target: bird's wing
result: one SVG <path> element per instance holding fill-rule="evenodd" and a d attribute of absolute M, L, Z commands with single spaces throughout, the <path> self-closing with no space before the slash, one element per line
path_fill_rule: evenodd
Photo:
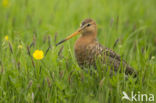
<path fill-rule="evenodd" d="M 103 53 L 110 57 L 111 57 L 118 60 L 119 61 L 121 61 L 121 57 L 112 50 L 108 48 L 104 47 L 100 44 L 97 42 L 96 42 L 98 46 L 99 49 L 103 51 L 100 53 Z"/>
<path fill-rule="evenodd" d="M 114 66 L 114 70 L 117 71 L 119 69 L 121 61 L 122 63 L 122 64 L 125 68 L 126 66 L 126 72 L 125 70 L 126 74 L 131 74 L 135 72 L 133 68 L 132 68 L 123 60 L 121 60 L 121 57 L 113 51 L 110 49 L 104 47 L 97 42 L 99 41 L 94 42 L 96 43 L 90 45 L 90 51 L 91 53 L 90 54 L 91 60 L 95 60 L 92 58 L 96 56 L 97 58 L 99 55 L 103 57 L 104 57 L 104 62 L 106 62 L 105 59 L 108 58 L 108 63 L 109 65 L 113 65 Z"/>
<path fill-rule="evenodd" d="M 111 59 L 118 60 L 116 61 L 121 61 L 121 57 L 115 53 L 115 52 L 110 49 L 103 47 L 100 43 L 99 45 L 98 41 L 93 42 L 95 43 L 89 45 L 87 49 L 89 51 L 89 55 L 90 59 L 94 59 L 92 58 L 99 56 L 103 56 L 101 57 L 105 56 L 109 57 Z"/>

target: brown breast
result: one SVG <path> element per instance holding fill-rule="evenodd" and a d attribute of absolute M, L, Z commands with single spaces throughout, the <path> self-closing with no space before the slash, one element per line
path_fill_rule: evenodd
<path fill-rule="evenodd" d="M 88 36 L 87 38 L 83 37 L 83 38 L 81 37 L 76 41 L 74 51 L 75 49 L 75 56 L 80 67 L 86 67 L 90 66 L 95 65 L 95 57 L 99 51 L 97 51 L 95 50 L 96 46 L 96 40 L 94 39 L 88 39 Z"/>

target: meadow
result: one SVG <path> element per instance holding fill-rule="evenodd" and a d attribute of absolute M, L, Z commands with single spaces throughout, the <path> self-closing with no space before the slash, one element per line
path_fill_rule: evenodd
<path fill-rule="evenodd" d="M 152 103 L 156 103 L 156 12 L 156 0 L 0 0 L 0 103 L 136 103 L 134 102 L 142 103 L 151 102 L 149 101 L 134 101 L 122 100 L 123 92 L 124 90 L 130 97 L 132 91 L 137 94 L 153 94 L 155 97 Z M 120 55 L 138 72 L 138 76 L 135 78 L 129 75 L 127 80 L 124 77 L 124 73 L 118 73 L 115 75 L 111 76 L 103 69 L 99 68 L 96 70 L 93 69 L 93 75 L 80 68 L 77 63 L 74 54 L 74 43 L 79 36 L 75 37 L 61 45 L 56 47 L 55 44 L 69 35 L 79 28 L 81 21 L 86 18 L 91 18 L 95 20 L 98 26 L 98 41 L 104 46 L 110 48 Z M 33 53 L 37 50 L 43 50 L 44 56 L 41 60 L 37 60 L 33 57 Z"/>

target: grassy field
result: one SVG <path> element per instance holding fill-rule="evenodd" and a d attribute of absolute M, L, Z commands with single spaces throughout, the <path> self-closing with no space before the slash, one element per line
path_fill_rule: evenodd
<path fill-rule="evenodd" d="M 153 94 L 155 97 L 155 102 L 151 103 L 156 103 L 156 12 L 156 0 L 128 0 L 130 1 L 122 0 L 0 0 L 0 103 L 133 103 L 129 101 L 121 99 L 123 95 L 122 92 L 125 91 L 130 97 L 132 91 L 138 94 Z M 68 41 L 60 46 L 56 47 L 55 44 L 73 32 L 80 26 L 81 21 L 86 18 L 91 18 L 95 20 L 98 26 L 98 40 L 102 45 L 112 49 L 119 54 L 133 67 L 138 71 L 138 75 L 135 79 L 130 75 L 126 81 L 123 73 L 115 75 L 111 77 L 106 73 L 104 69 L 100 68 L 96 70 L 93 70 L 93 75 L 81 69 L 78 65 L 74 56 L 74 43 L 78 36 Z M 44 58 L 41 60 L 35 60 L 32 56 L 34 51 L 38 49 L 44 51 Z M 116 47 L 114 44 L 118 40 Z"/>

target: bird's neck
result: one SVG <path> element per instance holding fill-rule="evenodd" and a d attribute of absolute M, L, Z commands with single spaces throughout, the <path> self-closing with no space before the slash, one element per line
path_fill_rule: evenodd
<path fill-rule="evenodd" d="M 93 31 L 92 31 L 88 32 L 90 31 L 82 33 L 79 39 L 83 39 L 88 41 L 92 41 L 92 40 L 96 39 L 97 33 L 97 31 L 95 30 Z"/>
<path fill-rule="evenodd" d="M 83 35 L 83 33 L 76 42 L 75 45 L 75 49 L 78 48 L 84 47 L 88 45 L 89 44 L 90 44 L 95 41 L 96 41 L 96 34 L 87 34 Z"/>
<path fill-rule="evenodd" d="M 87 34 L 85 35 L 81 35 L 79 39 L 87 43 L 89 43 L 95 40 L 96 39 L 96 35 L 94 34 Z"/>

